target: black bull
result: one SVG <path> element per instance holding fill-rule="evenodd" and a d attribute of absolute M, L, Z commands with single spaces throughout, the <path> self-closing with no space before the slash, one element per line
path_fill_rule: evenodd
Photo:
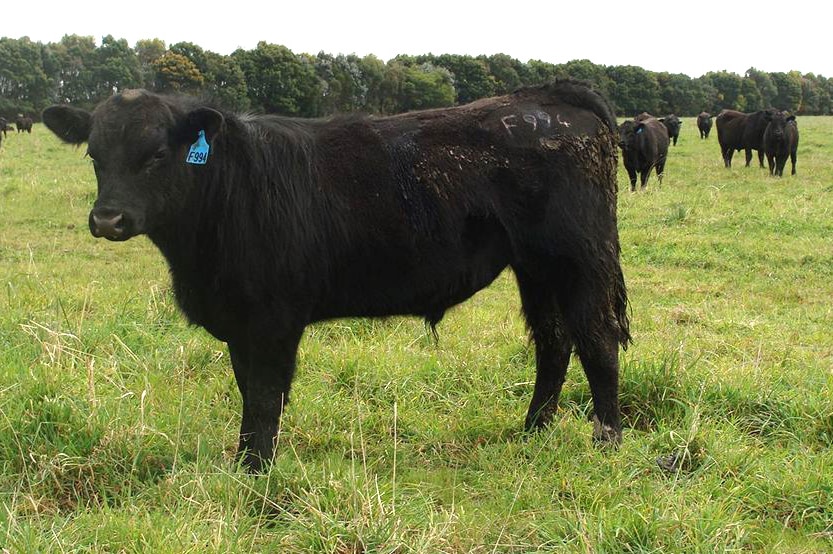
<path fill-rule="evenodd" d="M 306 324 L 330 318 L 416 314 L 436 326 L 446 310 L 490 284 L 508 265 L 514 270 L 536 354 L 536 381 L 525 424 L 528 430 L 547 424 L 553 416 L 571 353 L 575 347 L 589 381 L 594 404 L 594 438 L 604 441 L 621 441 L 621 421 L 618 400 L 618 349 L 630 341 L 625 284 L 620 266 L 616 210 L 616 148 L 614 115 L 602 97 L 577 82 L 559 82 L 455 108 L 416 112 L 390 117 L 352 117 L 317 120 L 231 114 L 191 99 L 134 91 L 112 96 L 91 113 L 66 106 L 52 106 L 43 112 L 44 123 L 66 143 L 87 143 L 98 181 L 98 197 L 89 217 L 92 234 L 117 241 L 145 233 L 167 258 L 178 303 L 188 319 L 227 343 L 243 406 L 238 454 L 255 471 L 272 456 L 278 421 L 290 388 L 299 342 Z M 184 162 L 202 130 L 211 148 L 204 166 Z"/>

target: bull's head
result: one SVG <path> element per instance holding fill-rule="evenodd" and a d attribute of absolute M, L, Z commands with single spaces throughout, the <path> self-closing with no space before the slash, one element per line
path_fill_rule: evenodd
<path fill-rule="evenodd" d="M 771 135 L 777 140 L 782 140 L 784 136 L 786 126 L 791 122 L 795 122 L 795 116 L 785 111 L 779 111 L 772 113 L 768 119 L 769 123 L 768 128 Z"/>
<path fill-rule="evenodd" d="M 120 241 L 151 231 L 179 207 L 170 205 L 185 195 L 176 189 L 191 180 L 185 161 L 190 145 L 196 142 L 201 129 L 209 142 L 220 130 L 225 120 L 221 113 L 206 107 L 186 109 L 157 95 L 141 91 L 126 91 L 103 102 L 91 112 L 63 105 L 48 107 L 43 113 L 43 122 L 64 142 L 79 145 L 86 142 L 97 180 L 98 196 L 88 218 L 90 230 L 94 236 Z"/>
<path fill-rule="evenodd" d="M 624 151 L 629 152 L 637 148 L 637 143 L 638 135 L 644 132 L 645 128 L 645 123 L 641 121 L 626 120 L 619 127 L 619 145 L 623 152 Z"/>

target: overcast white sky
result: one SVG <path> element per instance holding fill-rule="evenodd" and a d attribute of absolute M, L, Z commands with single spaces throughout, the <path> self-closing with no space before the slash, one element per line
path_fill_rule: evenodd
<path fill-rule="evenodd" d="M 556 64 L 583 58 L 602 65 L 634 65 L 656 72 L 665 71 L 697 77 L 709 71 L 728 70 L 742 75 L 750 66 L 768 72 L 796 70 L 833 77 L 833 24 L 819 9 L 825 2 L 794 0 L 786 3 L 664 0 L 599 2 L 574 0 L 564 2 L 419 0 L 314 1 L 302 0 L 255 2 L 248 0 L 217 1 L 95 0 L 86 2 L 15 0 L 4 2 L 2 35 L 17 38 L 24 36 L 44 42 L 58 41 L 65 34 L 91 35 L 99 42 L 107 34 L 126 39 L 131 46 L 143 38 L 161 38 L 168 45 L 187 40 L 214 52 L 227 55 L 239 47 L 250 50 L 261 40 L 289 47 L 294 53 L 373 54 L 385 61 L 398 54 L 450 53 L 471 55 L 504 53 L 525 62 L 535 58 Z"/>

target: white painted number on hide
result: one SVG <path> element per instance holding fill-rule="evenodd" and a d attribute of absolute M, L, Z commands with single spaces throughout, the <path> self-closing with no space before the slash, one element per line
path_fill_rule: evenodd
<path fill-rule="evenodd" d="M 542 111 L 538 111 L 534 113 L 525 113 L 520 116 L 524 123 L 530 126 L 533 133 L 549 129 L 552 123 L 552 117 L 547 113 Z M 512 129 L 520 126 L 514 122 L 518 116 L 514 115 L 508 115 L 501 118 L 501 121 L 509 135 L 514 136 Z M 571 123 L 561 119 L 560 114 L 556 114 L 556 120 L 559 125 L 569 128 Z"/>

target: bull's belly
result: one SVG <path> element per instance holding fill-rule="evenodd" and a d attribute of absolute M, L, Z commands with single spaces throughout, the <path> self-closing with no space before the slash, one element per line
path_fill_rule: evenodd
<path fill-rule="evenodd" d="M 465 300 L 488 285 L 512 262 L 511 248 L 506 234 L 494 228 L 490 230 L 481 229 L 479 240 L 462 239 L 453 247 L 408 250 L 408 255 L 384 256 L 377 255 L 353 260 L 334 271 L 313 312 L 313 320 L 341 317 L 367 317 L 401 315 L 416 315 L 437 322 L 448 308 Z"/>
<path fill-rule="evenodd" d="M 436 323 L 448 308 L 465 300 L 492 282 L 512 261 L 512 250 L 508 235 L 495 217 L 469 217 L 461 228 L 461 235 L 453 237 L 447 235 L 441 240 L 422 240 L 413 242 L 407 248 L 393 249 L 382 247 L 366 250 L 355 256 L 345 256 L 340 266 L 334 269 L 328 280 L 327 290 L 320 296 L 313 312 L 313 320 L 341 317 L 368 317 L 400 315 L 417 315 Z"/>
<path fill-rule="evenodd" d="M 422 271 L 416 271 L 382 279 L 370 274 L 343 279 L 339 290 L 332 290 L 318 305 L 312 320 L 319 320 L 343 317 L 382 317 L 398 315 L 417 315 L 433 322 L 439 321 L 447 309 L 464 301 L 493 282 L 506 266 L 505 263 L 481 264 L 451 271 L 447 270 L 439 274 Z"/>

